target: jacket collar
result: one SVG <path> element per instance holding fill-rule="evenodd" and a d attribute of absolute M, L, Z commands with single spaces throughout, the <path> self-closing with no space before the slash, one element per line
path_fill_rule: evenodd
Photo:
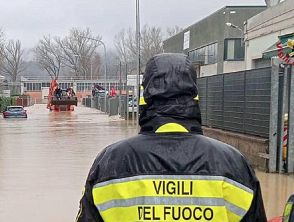
<path fill-rule="evenodd" d="M 201 127 L 201 125 L 197 120 L 193 119 L 181 119 L 172 117 L 164 116 L 156 116 L 143 124 L 141 123 L 140 122 L 141 126 L 140 134 L 151 133 L 184 133 L 203 134 Z"/>

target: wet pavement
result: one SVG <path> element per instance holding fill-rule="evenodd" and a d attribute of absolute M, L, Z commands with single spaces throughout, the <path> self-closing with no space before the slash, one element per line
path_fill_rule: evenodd
<path fill-rule="evenodd" d="M 98 111 L 83 107 L 77 107 L 76 111 L 72 112 L 49 113 L 44 105 L 36 105 L 28 109 L 28 119 L 0 119 L 0 221 L 61 222 L 74 221 L 78 208 L 78 204 L 87 174 L 92 163 L 99 151 L 109 144 L 136 134 L 136 127 L 117 117 L 109 117 Z M 266 209 L 269 218 L 281 214 L 286 200 L 290 194 L 294 192 L 294 176 L 289 176 L 257 172 L 262 186 Z"/>

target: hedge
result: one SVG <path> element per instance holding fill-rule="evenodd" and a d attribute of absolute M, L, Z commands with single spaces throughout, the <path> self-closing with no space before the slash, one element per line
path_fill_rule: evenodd
<path fill-rule="evenodd" d="M 2 111 L 5 110 L 6 107 L 12 105 L 16 105 L 16 97 L 0 97 L 0 112 L 4 112 Z"/>

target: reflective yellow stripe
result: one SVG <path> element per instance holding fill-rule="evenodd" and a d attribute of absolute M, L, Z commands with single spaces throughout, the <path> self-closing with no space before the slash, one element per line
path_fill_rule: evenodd
<path fill-rule="evenodd" d="M 194 99 L 194 100 L 199 101 L 199 95 L 197 95 Z"/>
<path fill-rule="evenodd" d="M 251 203 L 252 195 L 246 191 L 226 182 L 222 181 L 196 180 L 195 181 L 189 180 L 151 180 L 144 180 L 132 181 L 121 183 L 111 184 L 104 187 L 96 188 L 93 189 L 93 194 L 95 206 L 115 199 L 125 199 L 134 198 L 140 196 L 148 196 L 153 197 L 158 196 L 165 197 L 163 196 L 184 197 L 190 196 L 195 197 L 204 197 L 223 198 L 229 202 L 245 210 L 247 210 Z M 156 188 L 158 192 L 156 192 Z"/>
<path fill-rule="evenodd" d="M 143 95 L 144 89 L 144 88 L 142 85 L 140 88 L 140 94 L 139 105 L 147 105 L 147 103 L 146 103 Z"/>
<path fill-rule="evenodd" d="M 205 207 L 205 206 L 216 207 L 225 207 L 226 211 L 225 216 L 232 219 L 228 220 L 218 220 L 221 221 L 238 221 L 243 217 L 250 207 L 253 197 L 253 191 L 246 187 L 238 183 L 224 177 L 214 176 L 196 176 L 184 175 L 156 176 L 140 176 L 109 181 L 95 185 L 93 189 L 93 195 L 94 203 L 102 214 L 107 218 L 108 213 L 114 211 L 118 212 L 123 211 L 117 214 L 136 214 L 136 212 L 134 206 L 156 206 L 156 210 L 161 206 L 173 206 L 180 205 L 184 207 L 189 205 Z M 116 219 L 116 221 L 126 221 L 124 220 Z M 137 217 L 135 221 L 140 221 Z M 163 212 L 159 210 L 161 215 Z M 130 211 L 127 209 L 134 209 Z"/>
<path fill-rule="evenodd" d="M 224 222 L 228 221 L 232 222 L 236 222 L 240 221 L 240 218 L 236 219 L 227 217 L 226 210 L 224 207 L 197 206 L 193 205 L 189 205 L 185 206 L 177 205 L 172 206 L 166 205 L 165 206 L 161 205 L 156 206 L 146 205 L 143 206 L 137 205 L 129 207 L 121 208 L 113 208 L 101 213 L 100 213 L 102 217 L 105 222 L 134 222 L 143 221 L 145 222 L 150 221 L 154 222 L 157 221 L 161 222 L 165 221 L 170 222 L 175 221 L 179 222 L 196 221 Z M 211 216 L 211 210 L 214 213 Z"/>
<path fill-rule="evenodd" d="M 168 123 L 166 124 L 165 124 L 157 129 L 155 133 L 159 133 L 174 132 L 185 132 L 185 133 L 189 131 L 186 128 L 179 124 L 175 123 Z"/>
<path fill-rule="evenodd" d="M 240 222 L 243 217 L 240 217 L 240 216 L 233 213 L 231 211 L 227 211 L 227 217 L 229 222 Z"/>
<path fill-rule="evenodd" d="M 284 219 L 283 221 L 288 222 L 289 222 L 290 216 L 293 205 L 294 204 L 290 202 L 289 201 L 286 205 L 283 215 Z"/>
<path fill-rule="evenodd" d="M 139 104 L 140 105 L 146 105 L 147 103 L 145 101 L 144 97 L 140 97 Z"/>

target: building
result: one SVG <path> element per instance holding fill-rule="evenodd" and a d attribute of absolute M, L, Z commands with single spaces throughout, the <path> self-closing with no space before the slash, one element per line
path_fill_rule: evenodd
<path fill-rule="evenodd" d="M 254 16 L 266 9 L 266 6 L 226 6 L 198 22 L 190 26 L 174 36 L 171 37 L 163 42 L 164 46 L 164 52 L 171 52 L 188 54 L 196 69 L 198 77 L 211 75 L 235 71 L 244 70 L 245 68 L 244 55 L 243 32 L 244 22 L 253 16 Z M 227 23 L 232 24 L 230 28 L 226 23 Z"/>
<path fill-rule="evenodd" d="M 274 56 L 279 56 L 287 62 L 284 51 L 291 50 L 287 48 L 287 40 L 294 40 L 294 7 L 293 0 L 286 0 L 278 4 L 268 8 L 259 14 L 249 19 L 245 24 L 245 35 L 246 57 L 246 68 L 249 69 L 259 68 L 263 67 L 270 66 L 271 62 L 271 58 Z M 285 43 L 280 45 L 280 55 L 279 52 L 279 42 Z"/>
<path fill-rule="evenodd" d="M 80 102 L 81 99 L 91 95 L 92 93 L 92 89 L 93 85 L 97 84 L 103 87 L 104 89 L 104 86 L 109 93 L 112 86 L 116 89 L 119 89 L 121 83 L 117 80 L 98 81 L 96 80 L 67 80 L 63 79 L 65 80 L 58 80 L 61 89 L 67 89 L 67 88 L 72 86 Z M 31 97 L 32 99 L 38 103 L 46 102 L 49 91 L 50 84 L 51 80 L 34 80 L 23 78 L 22 77 L 21 84 L 21 95 L 27 95 Z M 126 84 L 122 82 L 122 89 L 125 90 L 126 88 Z"/>

